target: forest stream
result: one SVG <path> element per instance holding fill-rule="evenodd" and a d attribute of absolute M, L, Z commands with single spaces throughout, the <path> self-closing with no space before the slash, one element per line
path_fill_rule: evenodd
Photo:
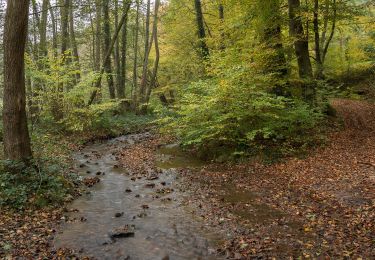
<path fill-rule="evenodd" d="M 116 157 L 117 152 L 149 137 L 149 133 L 123 136 L 111 140 L 89 145 L 81 151 L 75 154 L 76 167 L 82 177 L 100 177 L 100 182 L 71 204 L 64 223 L 54 242 L 55 248 L 71 248 L 83 255 L 103 259 L 218 259 L 213 248 L 217 242 L 217 236 L 206 228 L 203 223 L 194 217 L 184 199 L 188 195 L 178 189 L 178 185 L 181 181 L 173 167 L 177 166 L 199 166 L 199 161 L 188 157 L 184 160 L 182 156 L 170 156 L 178 152 L 178 148 L 171 146 L 167 146 L 159 150 L 159 173 L 148 172 L 144 177 L 133 177 L 129 175 L 126 169 L 119 166 Z"/>

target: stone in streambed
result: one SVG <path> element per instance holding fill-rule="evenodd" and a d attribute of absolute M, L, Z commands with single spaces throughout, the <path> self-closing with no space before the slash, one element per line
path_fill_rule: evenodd
<path fill-rule="evenodd" d="M 118 218 L 122 217 L 124 214 L 124 212 L 119 212 L 115 214 L 115 217 Z"/>
<path fill-rule="evenodd" d="M 134 227 L 130 227 L 129 225 L 124 225 L 126 226 L 116 229 L 113 230 L 108 234 L 111 239 L 124 238 L 134 237 L 135 233 L 134 231 Z"/>

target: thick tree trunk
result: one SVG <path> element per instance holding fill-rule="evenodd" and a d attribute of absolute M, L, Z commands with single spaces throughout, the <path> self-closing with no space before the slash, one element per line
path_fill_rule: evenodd
<path fill-rule="evenodd" d="M 194 0 L 195 6 L 196 18 L 198 34 L 199 42 L 199 46 L 201 55 L 203 58 L 207 58 L 209 55 L 209 49 L 206 43 L 205 37 L 206 39 L 206 34 L 204 24 L 204 20 L 203 16 L 201 0 Z"/>
<path fill-rule="evenodd" d="M 24 61 L 24 57 L 27 34 L 28 22 L 29 0 L 8 0 L 7 6 L 4 36 L 4 87 L 3 110 L 3 130 L 4 150 L 5 158 L 15 160 L 27 161 L 32 156 L 29 133 L 27 124 L 26 109 Z"/>
<path fill-rule="evenodd" d="M 68 27 L 69 19 L 69 0 L 60 0 L 60 4 L 61 22 L 61 53 L 64 54 L 68 50 L 69 44 L 69 30 L 68 32 L 69 26 Z"/>
<path fill-rule="evenodd" d="M 288 0 L 289 8 L 289 27 L 291 36 L 293 37 L 295 50 L 297 58 L 298 66 L 299 70 L 299 74 L 301 78 L 312 78 L 312 68 L 309 53 L 308 41 L 305 36 L 301 17 L 298 13 L 301 7 L 300 4 L 300 0 Z"/>
<path fill-rule="evenodd" d="M 262 0 L 258 0 L 258 12 L 260 20 L 262 26 L 262 30 L 260 33 L 262 37 L 262 41 L 268 49 L 272 49 L 273 51 L 266 64 L 265 72 L 270 73 L 276 73 L 280 76 L 286 76 L 288 72 L 287 68 L 287 64 L 284 50 L 282 42 L 281 27 L 281 19 L 280 0 L 270 0 L 266 1 Z"/>
<path fill-rule="evenodd" d="M 110 48 L 111 40 L 110 27 L 109 6 L 109 0 L 104 0 L 102 1 L 103 5 L 103 33 L 104 38 L 103 53 Z M 111 58 L 110 57 L 104 61 L 104 67 L 106 74 L 108 86 L 109 94 L 111 99 L 116 99 L 114 83 L 113 79 L 112 70 Z"/>

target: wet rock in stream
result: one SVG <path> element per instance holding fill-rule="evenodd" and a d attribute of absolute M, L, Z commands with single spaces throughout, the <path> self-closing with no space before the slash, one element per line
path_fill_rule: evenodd
<path fill-rule="evenodd" d="M 124 225 L 126 226 L 116 229 L 113 230 L 108 234 L 111 239 L 124 238 L 134 237 L 135 233 L 135 229 L 134 226 Z"/>
<path fill-rule="evenodd" d="M 123 216 L 124 214 L 124 212 L 119 212 L 115 214 L 115 218 L 119 218 Z"/>

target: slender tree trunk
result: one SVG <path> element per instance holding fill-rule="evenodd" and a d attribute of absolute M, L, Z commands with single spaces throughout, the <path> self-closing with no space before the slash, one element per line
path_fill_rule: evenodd
<path fill-rule="evenodd" d="M 3 109 L 3 130 L 4 150 L 5 158 L 12 160 L 27 161 L 32 155 L 29 133 L 27 124 L 26 109 L 25 78 L 25 70 L 24 57 L 27 35 L 29 4 L 29 0 L 8 0 L 5 20 L 4 43 L 4 86 Z"/>
<path fill-rule="evenodd" d="M 72 0 L 70 0 L 69 7 L 69 29 L 70 41 L 72 49 L 72 54 L 77 64 L 77 68 L 78 72 L 76 73 L 75 78 L 76 83 L 79 82 L 81 76 L 79 70 L 80 72 L 80 63 L 77 43 L 75 34 L 74 23 L 74 1 Z"/>
<path fill-rule="evenodd" d="M 323 68 L 323 64 L 321 56 L 320 43 L 319 21 L 319 0 L 314 0 L 314 18 L 313 22 L 314 34 L 315 50 L 316 68 L 316 78 L 320 79 L 324 79 Z"/>
<path fill-rule="evenodd" d="M 49 7 L 51 19 L 52 25 L 52 45 L 54 57 L 57 57 L 57 52 L 58 46 L 57 35 L 56 22 L 54 11 L 49 1 Z"/>
<path fill-rule="evenodd" d="M 125 22 L 126 16 L 127 15 L 123 15 L 120 22 L 118 27 L 110 43 L 109 47 L 106 51 L 106 54 L 103 59 L 103 64 L 100 70 L 98 79 L 94 82 L 94 87 L 96 88 L 91 95 L 89 100 L 88 105 L 91 105 L 94 101 L 97 94 L 100 86 L 101 84 L 102 76 L 105 71 L 105 65 L 110 59 L 111 54 L 113 51 L 114 46 L 119 34 L 121 29 Z"/>
<path fill-rule="evenodd" d="M 155 50 L 155 58 L 153 70 L 151 74 L 150 84 L 148 84 L 146 95 L 145 103 L 148 104 L 150 99 L 152 88 L 156 88 L 157 74 L 159 65 L 160 55 L 159 45 L 158 38 L 158 19 L 159 21 L 158 13 L 160 4 L 160 0 L 156 0 L 155 3 L 155 7 L 153 23 L 153 32 L 152 34 L 154 38 Z"/>
<path fill-rule="evenodd" d="M 91 0 L 88 0 L 89 7 L 89 11 L 90 25 L 92 36 L 92 57 L 91 62 L 92 60 L 92 66 L 95 71 L 96 65 L 95 63 L 96 59 L 96 52 L 95 45 L 96 47 L 95 41 L 96 33 L 94 28 L 94 24 L 92 14 L 92 10 L 91 6 L 92 6 Z"/>
<path fill-rule="evenodd" d="M 96 0 L 95 4 L 96 6 L 96 42 L 95 40 L 96 45 L 95 47 L 96 59 L 94 63 L 95 63 L 96 71 L 100 72 L 101 56 L 101 25 L 102 7 L 101 0 Z"/>
<path fill-rule="evenodd" d="M 138 77 L 137 73 L 138 61 L 138 52 L 139 32 L 139 18 L 140 4 L 139 0 L 136 0 L 136 6 L 137 4 L 136 13 L 135 30 L 134 35 L 135 33 L 134 48 L 134 55 L 133 74 L 133 78 L 132 97 L 134 110 L 136 108 L 137 98 L 137 90 L 138 86 L 137 81 L 138 81 L 137 77 Z"/>
<path fill-rule="evenodd" d="M 336 4 L 336 0 L 333 0 L 333 7 L 332 5 L 333 11 L 332 26 L 330 34 L 325 44 L 322 55 L 322 59 L 323 65 L 325 60 L 325 59 L 328 52 L 328 49 L 331 42 L 333 38 L 335 31 L 336 27 L 337 9 Z"/>
<path fill-rule="evenodd" d="M 196 18 L 198 34 L 199 44 L 201 56 L 206 59 L 209 55 L 209 49 L 206 43 L 205 37 L 206 39 L 206 34 L 204 24 L 204 20 L 203 16 L 201 0 L 194 0 L 195 6 Z"/>
<path fill-rule="evenodd" d="M 102 1 L 103 5 L 103 30 L 104 38 L 103 53 L 110 48 L 111 41 L 110 37 L 111 37 L 110 31 L 110 27 L 109 6 L 109 0 L 104 0 Z M 109 58 L 105 60 L 104 66 L 106 74 L 110 98 L 114 99 L 116 98 L 115 91 L 114 83 L 113 79 L 112 70 L 111 58 L 109 56 Z"/>
<path fill-rule="evenodd" d="M 119 98 L 125 98 L 126 96 L 126 73 L 127 53 L 127 35 L 128 15 L 131 3 L 131 2 L 132 1 L 128 0 L 127 1 L 123 1 L 123 16 L 126 16 L 125 21 L 122 30 L 122 37 L 121 42 L 122 40 L 121 51 L 121 60 L 120 67 L 121 65 L 120 72 L 120 83 L 122 90 L 118 93 L 124 94 L 120 96 L 120 94 L 119 94 Z"/>
<path fill-rule="evenodd" d="M 298 13 L 300 9 L 300 0 L 288 0 L 289 8 L 289 25 L 290 33 L 294 41 L 294 45 L 297 58 L 298 66 L 299 70 L 299 74 L 301 78 L 312 78 L 312 68 L 310 59 L 309 54 L 309 49 L 308 42 L 304 33 L 301 16 Z"/>
<path fill-rule="evenodd" d="M 320 46 L 324 47 L 326 40 L 326 35 L 328 28 L 329 14 L 330 4 L 330 0 L 325 0 L 323 16 L 323 25 L 322 36 L 319 38 L 321 39 Z"/>
<path fill-rule="evenodd" d="M 223 25 L 224 27 L 224 6 L 221 2 L 219 5 L 219 12 L 220 28 L 220 50 L 225 50 L 225 45 L 224 41 L 225 39 L 224 30 Z"/>
<path fill-rule="evenodd" d="M 124 98 L 124 91 L 121 80 L 121 72 L 120 53 L 120 38 L 117 38 L 115 46 L 114 56 L 114 60 L 116 75 L 116 85 L 117 97 L 121 99 Z M 118 4 L 118 0 L 114 0 L 115 4 L 114 16 L 115 18 L 115 30 L 117 30 L 119 25 L 118 15 L 119 9 Z"/>
<path fill-rule="evenodd" d="M 151 1 L 149 0 L 147 2 L 146 18 L 145 39 L 144 53 L 143 68 L 143 69 L 141 82 L 139 94 L 139 102 L 136 103 L 142 103 L 138 105 L 141 105 L 145 102 L 147 83 L 148 68 L 149 58 L 149 52 L 150 44 L 149 40 L 150 34 L 150 9 Z"/>

